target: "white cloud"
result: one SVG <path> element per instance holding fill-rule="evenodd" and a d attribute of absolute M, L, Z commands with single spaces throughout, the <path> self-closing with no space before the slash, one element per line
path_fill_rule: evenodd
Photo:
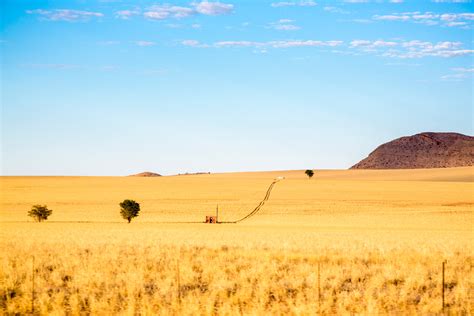
<path fill-rule="evenodd" d="M 371 41 L 367 40 L 354 40 L 350 42 L 350 46 L 353 47 L 363 47 L 367 46 L 371 44 Z"/>
<path fill-rule="evenodd" d="M 249 41 L 219 41 L 221 42 L 217 42 L 212 46 L 219 47 L 256 47 L 263 46 L 262 43 Z"/>
<path fill-rule="evenodd" d="M 145 18 L 153 20 L 162 20 L 170 18 L 173 18 L 177 19 L 184 18 L 197 14 L 208 15 L 220 15 L 227 14 L 233 11 L 234 6 L 231 4 L 227 4 L 219 2 L 213 2 L 203 1 L 201 2 L 195 2 L 191 3 L 191 7 L 177 6 L 166 4 L 158 5 L 154 5 L 148 8 L 143 14 Z"/>
<path fill-rule="evenodd" d="M 290 24 L 294 21 L 290 19 L 280 19 L 279 21 L 272 23 L 269 24 L 269 28 L 274 28 L 272 29 L 287 31 L 293 31 L 301 29 L 300 27 L 293 24 Z"/>
<path fill-rule="evenodd" d="M 398 45 L 398 43 L 391 41 L 375 40 L 377 41 L 361 40 L 354 40 L 350 42 L 350 47 L 355 48 L 369 48 L 371 49 L 383 47 L 393 47 Z"/>
<path fill-rule="evenodd" d="M 42 19 L 52 21 L 69 21 L 67 22 L 85 21 L 89 20 L 92 18 L 96 18 L 105 16 L 99 12 L 85 11 L 65 9 L 46 10 L 40 9 L 35 10 L 27 10 L 26 13 L 31 14 L 39 15 Z"/>
<path fill-rule="evenodd" d="M 156 5 L 149 7 L 148 11 L 144 12 L 144 16 L 149 19 L 163 20 L 169 18 L 184 18 L 190 16 L 195 13 L 192 8 L 177 6 L 173 6 L 166 4 L 164 5 Z"/>
<path fill-rule="evenodd" d="M 137 46 L 148 47 L 148 46 L 152 46 L 156 45 L 156 43 L 151 41 L 146 41 L 140 40 L 142 41 L 138 41 L 134 42 Z"/>
<path fill-rule="evenodd" d="M 287 7 L 291 6 L 308 7 L 316 6 L 317 4 L 316 2 L 312 1 L 282 1 L 280 2 L 276 2 L 271 4 L 272 7 Z"/>
<path fill-rule="evenodd" d="M 341 45 L 344 42 L 340 41 L 329 41 L 307 40 L 303 40 L 305 41 L 297 40 L 288 40 L 284 41 L 274 41 L 268 42 L 269 45 L 275 48 L 279 48 L 300 47 L 309 47 L 328 46 L 333 47 Z"/>
<path fill-rule="evenodd" d="M 462 81 L 464 79 L 468 78 L 468 75 L 464 73 L 460 73 L 456 74 L 452 74 L 441 76 L 441 79 L 445 81 Z"/>
<path fill-rule="evenodd" d="M 414 40 L 410 41 L 390 41 L 378 40 L 374 41 L 364 40 L 355 40 L 351 42 L 349 47 L 360 52 L 374 54 L 385 57 L 406 59 L 428 57 L 441 57 L 445 58 L 462 56 L 466 56 L 474 53 L 474 50 L 467 49 L 463 49 L 463 44 L 460 42 L 453 42 L 447 41 L 434 43 L 425 41 Z"/>
<path fill-rule="evenodd" d="M 474 73 L 474 68 L 467 68 L 461 67 L 459 68 L 452 68 L 453 71 L 467 73 Z"/>
<path fill-rule="evenodd" d="M 466 22 L 450 22 L 446 24 L 446 26 L 451 27 L 466 26 L 469 24 Z"/>
<path fill-rule="evenodd" d="M 415 40 L 407 41 L 398 39 L 396 40 L 374 40 L 356 39 L 345 44 L 343 41 L 335 40 L 322 41 L 320 40 L 288 40 L 266 41 L 261 42 L 257 41 L 248 41 L 244 40 L 236 41 L 220 41 L 210 44 L 203 44 L 196 40 L 190 40 L 182 41 L 181 44 L 185 46 L 215 48 L 239 48 L 252 47 L 260 52 L 271 48 L 278 49 L 304 47 L 339 47 L 338 50 L 332 50 L 333 53 L 354 55 L 373 54 L 382 57 L 404 59 L 417 59 L 425 57 L 438 57 L 445 58 L 467 56 L 474 54 L 474 50 L 464 48 L 463 43 L 454 41 L 432 42 Z"/>
<path fill-rule="evenodd" d="M 191 25 L 191 28 L 196 29 L 202 28 L 201 27 L 201 25 L 197 23 L 195 23 Z"/>
<path fill-rule="evenodd" d="M 145 18 L 159 20 L 163 20 L 168 18 L 170 14 L 168 12 L 162 11 L 148 11 L 143 14 Z"/>
<path fill-rule="evenodd" d="M 442 14 L 440 17 L 441 20 L 444 21 L 452 21 L 457 19 L 457 15 L 455 14 Z"/>
<path fill-rule="evenodd" d="M 280 25 L 276 25 L 273 27 L 277 30 L 291 31 L 298 30 L 301 28 L 299 27 L 294 25 L 288 24 L 284 24 Z"/>
<path fill-rule="evenodd" d="M 470 20 L 474 20 L 474 13 L 462 13 L 457 15 L 462 19 Z"/>
<path fill-rule="evenodd" d="M 117 18 L 126 20 L 131 18 L 133 16 L 139 15 L 140 13 L 139 11 L 133 10 L 121 10 L 115 12 L 115 17 Z"/>
<path fill-rule="evenodd" d="M 438 14 L 426 13 L 422 14 L 414 14 L 413 13 L 412 18 L 416 20 L 430 19 L 436 19 L 440 16 Z"/>
<path fill-rule="evenodd" d="M 393 47 L 398 45 L 398 43 L 392 41 L 388 41 L 378 40 L 376 41 L 375 41 L 371 44 L 375 47 Z"/>
<path fill-rule="evenodd" d="M 349 14 L 350 12 L 346 10 L 344 10 L 338 7 L 332 6 L 325 6 L 323 9 L 324 11 L 332 13 L 343 14 Z"/>
<path fill-rule="evenodd" d="M 185 46 L 198 47 L 200 46 L 200 42 L 196 40 L 184 40 L 180 43 Z"/>
<path fill-rule="evenodd" d="M 419 23 L 432 26 L 433 25 L 438 25 L 450 27 L 455 27 L 470 28 L 470 21 L 474 20 L 474 13 L 447 13 L 439 14 L 431 12 L 406 12 L 402 13 L 397 13 L 386 15 L 375 15 L 371 18 L 374 20 L 387 21 L 395 21 L 408 22 Z"/>
<path fill-rule="evenodd" d="M 186 40 L 181 43 L 186 46 L 201 47 L 207 47 L 226 48 L 235 47 L 233 48 L 246 47 L 250 47 L 259 48 L 260 50 L 264 50 L 269 47 L 274 48 L 281 48 L 304 47 L 333 47 L 338 46 L 343 44 L 343 42 L 334 40 L 332 41 L 306 40 L 293 40 L 271 41 L 264 42 L 248 41 L 220 41 L 216 42 L 211 45 L 204 45 L 197 41 L 193 40 Z"/>
<path fill-rule="evenodd" d="M 195 3 L 191 4 L 195 7 L 196 12 L 197 12 L 204 15 L 220 15 L 227 14 L 232 12 L 234 7 L 232 4 L 227 4 L 219 2 L 213 2 L 203 1 L 199 3 Z"/>
<path fill-rule="evenodd" d="M 434 56 L 447 58 L 463 56 L 470 55 L 474 53 L 474 50 L 464 49 L 460 50 L 443 50 L 435 52 L 427 56 Z M 420 56 L 423 57 L 425 56 Z"/>
<path fill-rule="evenodd" d="M 372 18 L 376 20 L 389 21 L 406 21 L 410 19 L 410 17 L 405 15 L 376 15 Z"/>
<path fill-rule="evenodd" d="M 453 49 L 457 49 L 461 47 L 463 43 L 459 42 L 455 42 L 446 41 L 442 42 L 439 42 L 431 47 L 434 50 L 440 50 Z"/>
<path fill-rule="evenodd" d="M 433 46 L 431 42 L 415 40 L 410 40 L 412 41 L 407 41 L 402 43 L 402 47 L 409 48 L 423 48 L 425 49 Z"/>

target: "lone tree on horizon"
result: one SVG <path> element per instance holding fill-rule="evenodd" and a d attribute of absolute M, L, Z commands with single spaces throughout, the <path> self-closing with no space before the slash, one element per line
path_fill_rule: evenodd
<path fill-rule="evenodd" d="M 53 211 L 49 209 L 48 209 L 46 205 L 33 205 L 31 210 L 28 212 L 28 216 L 34 218 L 37 222 L 41 222 L 45 220 L 51 215 Z"/>
<path fill-rule="evenodd" d="M 309 169 L 305 171 L 305 173 L 308 177 L 310 179 L 313 177 L 314 173 L 315 172 L 311 169 Z"/>
<path fill-rule="evenodd" d="M 132 219 L 133 218 L 138 216 L 140 209 L 140 204 L 132 200 L 127 199 L 125 200 L 119 204 L 121 208 L 120 214 L 121 214 L 124 219 L 125 219 L 130 223 Z"/>

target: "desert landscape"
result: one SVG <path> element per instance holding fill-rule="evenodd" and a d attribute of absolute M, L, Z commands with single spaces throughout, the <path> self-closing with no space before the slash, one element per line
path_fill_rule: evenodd
<path fill-rule="evenodd" d="M 369 315 L 474 316 L 474 63 L 474 0 L 258 0 L 0 0 L 0 315 L 117 315 L 230 316 Z"/>
<path fill-rule="evenodd" d="M 439 314 L 442 310 L 442 262 L 446 261 L 445 282 L 445 310 L 451 314 L 473 314 L 473 217 L 474 167 L 439 169 L 391 170 L 316 170 L 313 179 L 308 179 L 303 171 L 231 173 L 159 177 L 0 177 L 2 191 L 0 225 L 2 294 L 0 305 L 5 313 L 32 313 L 48 314 L 63 311 L 74 314 L 212 314 L 282 314 L 297 315 L 362 313 Z M 264 196 L 269 184 L 277 177 L 285 177 L 275 185 L 268 201 L 258 214 L 238 224 L 203 224 L 206 215 L 213 215 L 219 203 L 219 221 L 236 220 L 252 210 Z M 120 217 L 118 203 L 126 197 L 141 202 L 141 214 L 130 225 Z M 36 223 L 26 217 L 26 210 L 39 200 L 55 211 L 47 222 Z"/>

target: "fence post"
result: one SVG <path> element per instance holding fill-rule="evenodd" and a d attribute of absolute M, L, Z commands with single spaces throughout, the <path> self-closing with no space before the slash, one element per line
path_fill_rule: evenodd
<path fill-rule="evenodd" d="M 180 272 L 179 259 L 178 257 L 177 264 L 177 289 L 178 303 L 179 308 L 181 304 L 181 294 L 180 277 Z"/>
<path fill-rule="evenodd" d="M 32 314 L 36 313 L 35 312 L 34 308 L 35 292 L 35 258 L 36 257 L 32 256 L 32 292 L 31 297 L 32 301 L 31 302 L 31 306 Z"/>
<path fill-rule="evenodd" d="M 321 296 L 320 279 L 320 261 L 318 261 L 318 315 L 321 315 Z"/>
<path fill-rule="evenodd" d="M 445 304 L 445 269 L 446 261 L 445 259 L 442 263 L 442 311 L 444 314 Z"/>

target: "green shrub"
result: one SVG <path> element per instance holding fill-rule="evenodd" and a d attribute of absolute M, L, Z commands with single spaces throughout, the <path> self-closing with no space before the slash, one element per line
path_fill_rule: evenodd
<path fill-rule="evenodd" d="M 48 219 L 48 218 L 52 213 L 53 211 L 49 209 L 48 209 L 46 205 L 33 205 L 31 210 L 28 212 L 28 216 L 34 218 L 37 222 L 41 222 Z"/>
<path fill-rule="evenodd" d="M 140 206 L 139 203 L 138 203 L 133 200 L 127 200 L 129 199 L 125 200 L 119 204 L 121 208 L 120 215 L 130 223 L 132 219 L 133 218 L 138 216 L 140 210 Z"/>
<path fill-rule="evenodd" d="M 310 179 L 313 177 L 314 173 L 314 171 L 310 169 L 309 169 L 305 171 L 305 173 L 309 178 Z"/>

